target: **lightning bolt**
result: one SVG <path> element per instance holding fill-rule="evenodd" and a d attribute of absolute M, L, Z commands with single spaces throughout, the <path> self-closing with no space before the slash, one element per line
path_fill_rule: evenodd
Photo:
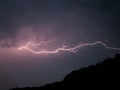
<path fill-rule="evenodd" d="M 73 52 L 76 53 L 80 48 L 89 46 L 93 46 L 99 44 L 103 46 L 107 49 L 120 51 L 120 48 L 112 47 L 111 47 L 100 41 L 95 42 L 93 43 L 89 43 L 79 44 L 74 47 L 70 48 L 66 48 L 68 47 L 64 45 L 60 48 L 56 48 L 58 49 L 52 51 L 46 50 L 42 50 L 36 51 L 30 48 L 30 46 L 35 47 L 33 48 L 39 49 L 38 45 L 39 46 L 42 44 L 47 44 L 50 42 L 46 42 L 42 41 L 42 42 L 35 44 L 31 42 L 29 42 L 24 46 L 18 48 L 18 50 L 26 50 L 34 54 L 53 54 L 57 53 L 61 51 Z"/>

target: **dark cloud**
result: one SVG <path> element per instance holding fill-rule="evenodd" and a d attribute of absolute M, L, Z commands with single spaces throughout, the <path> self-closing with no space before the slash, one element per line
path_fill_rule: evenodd
<path fill-rule="evenodd" d="M 73 19 L 71 22 L 71 24 L 75 18 L 76 20 L 76 16 L 70 17 L 69 14 L 74 15 L 74 14 L 76 15 L 77 13 L 77 17 L 78 21 L 75 20 L 74 22 L 77 22 L 74 24 L 81 23 L 83 22 L 78 20 L 82 18 L 87 18 L 82 16 L 86 15 L 85 16 L 90 14 L 88 13 L 92 13 L 94 14 L 93 17 L 89 17 L 92 18 L 98 16 L 98 14 L 102 15 L 104 19 L 103 13 L 105 15 L 110 14 L 111 17 L 113 14 L 113 17 L 117 16 L 118 18 L 120 10 L 119 0 L 96 0 L 88 1 L 90 0 L 63 0 L 59 1 L 55 0 L 50 1 L 48 0 L 11 0 L 12 1 L 6 0 L 1 0 L 0 3 L 0 13 L 1 11 L 0 18 L 0 28 L 2 33 L 6 34 L 6 36 L 10 36 L 15 35 L 18 29 L 23 26 L 31 26 L 35 27 L 37 25 L 43 26 L 47 25 L 52 22 L 59 22 L 59 24 L 63 23 L 64 24 L 69 23 L 68 19 L 74 18 Z M 84 11 L 83 15 L 81 15 L 79 14 L 83 12 Z M 72 24 L 73 26 L 75 25 L 73 24 Z"/>
<path fill-rule="evenodd" d="M 45 57 L 34 55 L 13 53 L 11 47 L 17 47 L 22 44 L 24 44 L 29 41 L 34 41 L 38 42 L 42 40 L 48 41 L 50 40 L 54 40 L 53 45 L 55 49 L 57 45 L 61 47 L 64 44 L 71 47 L 76 45 L 79 43 L 87 42 L 102 41 L 111 46 L 119 47 L 120 43 L 119 41 L 120 35 L 120 0 L 0 0 L 0 50 L 1 48 L 0 55 L 0 73 L 2 73 L 0 77 L 0 87 L 2 87 L 2 81 L 9 82 L 7 85 L 9 87 L 9 83 L 13 84 L 15 84 L 10 86 L 11 87 L 16 85 L 23 86 L 27 83 L 32 86 L 31 82 L 27 81 L 27 77 L 31 78 L 30 80 L 36 83 L 37 82 L 41 84 L 41 85 L 50 82 L 54 81 L 59 80 L 69 72 L 74 69 L 92 64 L 101 60 L 107 56 L 113 55 L 112 51 L 110 52 L 102 47 L 96 47 L 89 49 L 88 48 L 84 50 L 83 49 L 79 52 L 79 56 L 74 55 L 70 53 L 62 53 L 54 56 L 43 56 Z M 6 48 L 8 49 L 2 53 L 2 48 Z M 23 78 L 20 76 L 22 74 Z M 50 48 L 54 49 L 51 46 Z M 5 70 L 4 72 L 4 68 L 6 68 Z M 4 78 L 4 74 L 6 75 Z M 10 73 L 10 77 L 9 74 L 7 74 Z M 5 83 L 4 86 L 5 88 Z"/>

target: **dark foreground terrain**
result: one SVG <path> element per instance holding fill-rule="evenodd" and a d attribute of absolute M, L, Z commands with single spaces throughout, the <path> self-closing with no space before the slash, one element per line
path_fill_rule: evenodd
<path fill-rule="evenodd" d="M 40 87 L 36 87 L 30 88 L 29 87 L 23 88 L 19 88 L 9 89 L 12 90 L 59 90 L 57 89 L 62 90 L 66 89 L 79 90 L 83 90 L 87 89 L 92 90 L 90 89 L 99 90 L 120 90 L 120 55 L 118 54 L 116 54 L 115 58 L 109 58 L 100 63 L 95 64 L 97 65 L 92 65 L 88 67 L 83 68 L 72 72 L 65 77 L 63 81 L 59 82 L 51 83 L 53 84 L 48 84 L 44 86 Z"/>

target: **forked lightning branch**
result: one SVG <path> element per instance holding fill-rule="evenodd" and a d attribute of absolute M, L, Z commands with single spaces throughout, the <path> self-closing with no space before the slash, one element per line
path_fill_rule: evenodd
<path fill-rule="evenodd" d="M 74 47 L 68 48 L 68 47 L 64 45 L 61 47 L 51 51 L 49 50 L 39 50 L 39 45 L 40 46 L 43 42 L 44 44 L 48 43 L 43 41 L 39 43 L 35 43 L 29 42 L 24 46 L 18 47 L 18 50 L 26 50 L 34 54 L 52 54 L 59 53 L 61 51 L 67 52 L 71 52 L 76 53 L 80 48 L 84 47 L 84 48 L 88 46 L 93 46 L 98 44 L 103 46 L 107 49 L 115 50 L 120 51 L 120 48 L 113 47 L 109 46 L 104 43 L 100 41 L 95 42 L 91 43 L 87 43 L 79 44 Z M 38 51 L 36 51 L 33 49 L 29 47 L 31 46 L 37 49 L 38 49 Z"/>

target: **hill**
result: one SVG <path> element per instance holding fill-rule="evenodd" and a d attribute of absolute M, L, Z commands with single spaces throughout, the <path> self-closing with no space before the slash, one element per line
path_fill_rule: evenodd
<path fill-rule="evenodd" d="M 82 89 L 80 90 L 88 89 L 103 90 L 101 89 L 114 90 L 118 89 L 120 90 L 120 56 L 119 54 L 115 54 L 117 55 L 113 58 L 108 58 L 102 62 L 100 63 L 95 64 L 97 65 L 91 65 L 91 66 L 79 69 L 80 70 L 73 71 L 65 77 L 63 81 L 57 82 L 40 87 L 35 87 L 29 88 L 31 87 L 21 88 L 16 88 L 10 90 L 52 90 L 52 89 L 56 90 L 61 89 L 59 90 L 68 89 L 73 89 L 77 90 Z"/>

